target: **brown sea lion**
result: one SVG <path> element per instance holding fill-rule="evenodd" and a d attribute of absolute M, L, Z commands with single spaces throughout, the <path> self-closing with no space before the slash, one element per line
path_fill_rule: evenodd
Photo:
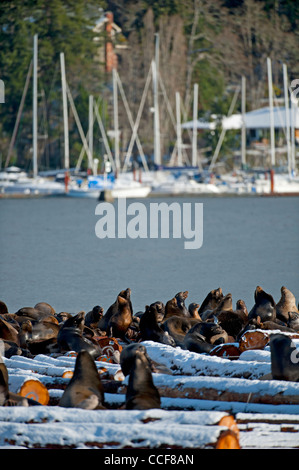
<path fill-rule="evenodd" d="M 271 320 L 272 321 L 276 319 L 276 305 L 272 296 L 264 291 L 260 286 L 257 286 L 254 296 L 255 300 L 255 303 L 248 315 L 248 321 L 259 316 L 262 322 Z"/>
<path fill-rule="evenodd" d="M 129 373 L 129 380 L 127 388 L 125 408 L 131 410 L 136 409 L 141 410 L 161 407 L 161 402 L 159 393 L 153 382 L 150 362 L 147 355 L 145 347 L 139 344 L 134 347 L 129 349 L 125 348 L 121 354 L 121 365 L 124 375 L 128 375 L 127 372 Z"/>
<path fill-rule="evenodd" d="M 104 404 L 104 392 L 102 383 L 96 366 L 94 360 L 87 350 L 78 353 L 76 360 L 74 373 L 63 394 L 58 405 L 62 407 L 67 407 L 87 409 L 105 409 Z"/>
<path fill-rule="evenodd" d="M 188 296 L 188 291 L 184 291 L 186 292 L 180 292 L 175 295 L 172 299 L 168 300 L 166 304 L 165 309 L 164 321 L 171 317 L 172 316 L 180 316 L 188 318 L 190 317 L 190 315 L 185 305 L 185 300 Z"/>
<path fill-rule="evenodd" d="M 287 335 L 279 334 L 272 334 L 270 337 L 271 365 L 271 372 L 273 380 L 282 380 L 298 382 L 299 380 L 299 353 L 291 339 Z"/>
<path fill-rule="evenodd" d="M 296 305 L 296 301 L 295 297 L 291 291 L 284 286 L 282 286 L 281 289 L 281 297 L 279 301 L 276 305 L 276 312 L 277 318 L 286 323 L 288 322 L 288 313 L 291 312 L 295 312 L 299 313 Z"/>
<path fill-rule="evenodd" d="M 151 340 L 152 341 L 170 345 L 175 347 L 175 342 L 173 338 L 161 327 L 157 320 L 159 316 L 159 312 L 157 310 L 157 304 L 151 304 L 150 306 L 146 306 L 145 312 L 140 319 L 139 327 L 140 333 L 140 337 L 141 341 Z"/>
<path fill-rule="evenodd" d="M 42 313 L 48 315 L 55 315 L 55 309 L 49 304 L 45 302 L 39 302 L 33 307 Z"/>
<path fill-rule="evenodd" d="M 106 332 L 108 336 L 110 336 L 124 339 L 127 331 L 133 319 L 132 315 L 132 311 L 129 300 L 121 296 L 118 296 L 118 308 L 117 312 L 112 315 L 108 323 Z"/>
<path fill-rule="evenodd" d="M 245 302 L 241 299 L 239 299 L 236 303 L 236 312 L 245 320 L 249 319 L 248 318 L 248 311 Z"/>
<path fill-rule="evenodd" d="M 81 310 L 77 315 L 73 316 L 65 321 L 61 326 L 59 332 L 57 336 L 57 343 L 62 353 L 70 350 L 78 352 L 84 350 L 89 352 L 93 358 L 97 358 L 101 354 L 102 350 L 97 343 L 83 336 L 84 326 L 84 320 L 85 312 Z"/>
<path fill-rule="evenodd" d="M 223 297 L 223 293 L 221 287 L 218 288 L 213 290 L 208 293 L 201 305 L 198 312 L 201 317 L 202 317 L 203 311 L 204 313 L 206 310 L 210 310 L 208 311 L 214 310 L 217 306 L 219 302 Z"/>
<path fill-rule="evenodd" d="M 0 339 L 11 341 L 19 345 L 18 332 L 18 330 L 10 323 L 5 320 L 4 320 L 2 316 L 0 316 Z"/>
<path fill-rule="evenodd" d="M 60 326 L 52 321 L 47 321 L 41 320 L 38 322 L 33 322 L 30 333 L 29 331 L 26 340 L 27 346 L 30 352 L 35 355 L 40 354 L 46 354 L 52 352 L 52 346 L 56 344 L 59 331 L 60 331 Z M 24 331 L 24 322 L 21 327 Z"/>
<path fill-rule="evenodd" d="M 231 293 L 228 293 L 220 299 L 216 307 L 212 310 L 205 310 L 201 315 L 202 320 L 205 321 L 209 319 L 213 319 L 213 317 L 217 317 L 218 316 L 220 312 L 227 311 L 233 311 L 232 301 L 232 297 Z"/>
<path fill-rule="evenodd" d="M 190 303 L 188 307 L 188 311 L 190 315 L 191 318 L 196 318 L 194 319 L 202 320 L 198 312 L 199 308 L 200 308 L 200 304 L 196 303 Z"/>
<path fill-rule="evenodd" d="M 4 314 L 8 313 L 8 308 L 6 304 L 4 303 L 6 302 L 0 301 L 0 314 Z"/>
<path fill-rule="evenodd" d="M 99 322 L 98 327 L 100 329 L 104 331 L 106 331 L 111 317 L 116 313 L 119 311 L 119 297 L 121 297 L 125 299 L 129 302 L 130 307 L 132 316 L 133 316 L 133 310 L 131 300 L 131 290 L 132 289 L 128 288 L 126 290 L 122 290 L 118 295 L 115 301 L 112 305 L 110 305 L 106 312 L 103 316 Z"/>

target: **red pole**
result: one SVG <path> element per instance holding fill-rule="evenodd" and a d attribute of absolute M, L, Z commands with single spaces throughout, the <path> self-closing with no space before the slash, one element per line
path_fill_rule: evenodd
<path fill-rule="evenodd" d="M 271 190 L 271 194 L 275 193 L 274 192 L 274 171 L 272 168 L 270 171 Z"/>
<path fill-rule="evenodd" d="M 66 170 L 64 179 L 65 187 L 65 191 L 67 194 L 68 190 L 69 176 L 68 170 L 67 172 Z"/>

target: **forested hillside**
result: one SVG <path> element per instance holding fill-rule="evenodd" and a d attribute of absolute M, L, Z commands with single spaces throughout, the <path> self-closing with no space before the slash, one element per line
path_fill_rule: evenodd
<path fill-rule="evenodd" d="M 3 168 L 32 57 L 33 35 L 38 33 L 39 65 L 39 168 L 63 167 L 63 125 L 59 53 L 65 53 L 67 79 L 85 134 L 88 128 L 88 95 L 94 95 L 107 130 L 113 129 L 112 96 L 112 75 L 105 72 L 104 55 L 98 52 L 104 47 L 106 36 L 104 27 L 101 32 L 93 30 L 106 12 L 111 10 L 116 25 L 122 29 L 114 37 L 113 41 L 118 60 L 118 71 L 133 118 L 136 119 L 142 95 L 155 51 L 155 33 L 159 33 L 159 48 L 161 139 L 162 153 L 167 155 L 175 141 L 175 130 L 170 114 L 170 107 L 175 115 L 175 93 L 180 92 L 182 120 L 192 119 L 193 83 L 199 84 L 199 115 L 227 113 L 235 88 L 240 85 L 242 74 L 246 77 L 246 104 L 248 110 L 257 108 L 268 95 L 266 58 L 272 59 L 274 89 L 277 97 L 283 95 L 282 64 L 287 63 L 289 80 L 299 77 L 298 52 L 298 31 L 299 3 L 292 0 L 169 0 L 165 1 L 137 0 L 96 1 L 70 0 L 24 0 L 4 1 L 0 5 L 0 78 L 5 82 L 5 103 L 0 105 L 0 150 Z M 11 162 L 30 170 L 32 154 L 32 86 L 29 86 Z M 152 86 L 149 87 L 139 129 L 139 136 L 146 153 L 151 155 L 153 148 L 153 101 Z M 73 116 L 70 111 L 70 149 L 71 165 L 75 165 L 82 145 Z M 131 135 L 131 129 L 123 103 L 119 96 L 119 125 L 121 132 L 121 147 L 125 150 Z M 102 143 L 95 127 L 95 156 L 102 158 Z"/>

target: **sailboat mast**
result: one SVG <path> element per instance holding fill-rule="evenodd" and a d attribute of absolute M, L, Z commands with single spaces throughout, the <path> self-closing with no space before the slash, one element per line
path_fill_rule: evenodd
<path fill-rule="evenodd" d="M 66 82 L 65 65 L 65 61 L 64 54 L 62 51 L 60 54 L 61 76 L 62 87 L 63 109 L 64 132 L 64 165 L 66 170 L 69 170 L 69 141 L 68 120 L 68 114 L 67 99 Z"/>
<path fill-rule="evenodd" d="M 273 91 L 272 76 L 272 72 L 271 59 L 267 58 L 268 83 L 269 100 L 270 118 L 270 137 L 271 159 L 271 166 L 275 166 L 275 136 L 274 123 L 273 102 Z"/>
<path fill-rule="evenodd" d="M 37 177 L 38 170 L 37 165 L 37 151 L 38 153 L 37 144 L 37 88 L 37 79 L 38 57 L 38 35 L 36 34 L 34 35 L 33 54 L 33 174 L 34 178 Z"/>
<path fill-rule="evenodd" d="M 152 63 L 153 67 L 152 72 L 153 70 L 153 80 L 154 102 L 154 160 L 156 165 L 161 165 L 161 159 L 160 136 L 160 128 L 159 113 L 158 90 L 159 53 L 159 35 L 160 34 L 156 33 L 155 50 L 155 59 Z"/>

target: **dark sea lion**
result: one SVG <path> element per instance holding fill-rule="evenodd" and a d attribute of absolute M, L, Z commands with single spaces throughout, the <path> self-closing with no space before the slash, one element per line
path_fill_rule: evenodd
<path fill-rule="evenodd" d="M 108 336 L 111 336 L 124 339 L 127 331 L 129 327 L 133 320 L 132 311 L 129 300 L 121 296 L 118 296 L 118 308 L 117 312 L 112 315 L 108 323 L 106 332 Z"/>
<path fill-rule="evenodd" d="M 46 314 L 47 315 L 55 315 L 55 309 L 49 304 L 45 302 L 39 302 L 33 307 L 42 313 Z"/>
<path fill-rule="evenodd" d="M 277 321 L 268 321 L 262 322 L 260 317 L 258 315 L 258 317 L 250 319 L 245 325 L 243 329 L 241 330 L 237 336 L 237 341 L 239 341 L 246 331 L 258 329 L 267 330 L 278 330 L 284 332 L 288 332 L 292 333 L 292 332 L 296 331 L 294 330 L 281 323 Z"/>
<path fill-rule="evenodd" d="M 3 353 L 4 347 L 3 342 L 0 341 L 0 406 L 22 406 L 39 405 L 39 403 L 34 400 L 27 398 L 21 396 L 17 394 L 10 391 L 9 388 L 9 376 L 7 368 L 3 361 Z"/>
<path fill-rule="evenodd" d="M 120 357 L 120 364 L 122 371 L 124 375 L 125 376 L 129 375 L 132 367 L 134 363 L 135 353 L 136 350 L 139 349 L 146 356 L 149 363 L 151 363 L 151 359 L 149 357 L 147 353 L 146 348 L 142 343 L 132 343 L 128 345 L 127 345 L 122 349 Z"/>
<path fill-rule="evenodd" d="M 185 305 L 185 301 L 187 298 L 189 293 L 187 292 L 189 291 L 183 291 L 185 292 L 180 292 L 175 295 L 175 299 L 176 297 L 178 307 L 181 309 L 183 315 L 187 317 L 189 316 L 189 313 Z"/>
<path fill-rule="evenodd" d="M 237 311 L 221 311 L 217 318 L 219 325 L 226 331 L 228 335 L 235 339 L 236 339 L 238 335 L 242 330 L 246 324 L 247 323 L 247 319 L 243 317 L 244 316 Z"/>
<path fill-rule="evenodd" d="M 104 308 L 100 306 L 96 305 L 98 306 L 94 306 L 92 310 L 88 312 L 85 316 L 85 325 L 92 328 L 97 328 L 98 326 L 99 321 L 102 319 L 104 311 Z"/>
<path fill-rule="evenodd" d="M 146 306 L 145 312 L 140 319 L 139 327 L 140 331 L 140 335 L 141 341 L 151 340 L 152 341 L 170 345 L 175 347 L 175 342 L 173 338 L 165 331 L 163 329 L 158 322 L 157 319 L 159 317 L 159 313 L 157 310 L 157 304 L 151 304 L 150 306 Z"/>
<path fill-rule="evenodd" d="M 10 358 L 11 356 L 22 355 L 26 355 L 24 350 L 22 350 L 22 348 L 15 343 L 11 341 L 2 340 L 4 344 L 4 355 L 6 358 Z"/>
<path fill-rule="evenodd" d="M 196 319 L 201 320 L 201 318 L 198 312 L 200 305 L 201 304 L 195 303 L 190 303 L 188 307 L 188 311 L 191 318 L 195 318 Z"/>
<path fill-rule="evenodd" d="M 87 409 L 104 409 L 103 402 L 104 404 L 104 392 L 102 383 L 96 366 L 94 360 L 90 354 L 86 350 L 78 353 L 76 360 L 74 373 L 63 394 L 58 405 L 62 407 L 67 407 Z"/>
<path fill-rule="evenodd" d="M 273 380 L 282 380 L 298 382 L 299 380 L 299 352 L 296 348 L 291 339 L 287 335 L 279 334 L 272 334 L 270 337 L 271 365 L 271 371 Z"/>
<path fill-rule="evenodd" d="M 281 297 L 279 301 L 276 305 L 276 312 L 277 318 L 287 323 L 289 318 L 288 315 L 289 312 L 295 312 L 299 313 L 296 305 L 296 301 L 295 297 L 291 291 L 284 286 L 282 286 L 281 289 Z"/>
<path fill-rule="evenodd" d="M 151 307 L 152 305 L 155 309 L 157 314 L 157 317 L 156 318 L 158 323 L 160 323 L 163 321 L 165 313 L 165 306 L 163 302 L 159 301 L 156 301 L 150 304 Z"/>
<path fill-rule="evenodd" d="M 6 304 L 4 303 L 6 302 L 0 301 L 0 314 L 4 314 L 9 313 L 8 310 L 8 308 Z"/>
<path fill-rule="evenodd" d="M 188 318 L 181 316 L 172 316 L 165 320 L 161 325 L 164 331 L 168 332 L 168 333 L 175 341 L 176 346 L 183 347 L 184 338 L 187 332 L 190 330 L 194 323 L 198 323 L 200 320 Z"/>
<path fill-rule="evenodd" d="M 155 408 L 161 408 L 161 402 L 159 393 L 153 382 L 150 362 L 147 355 L 145 347 L 141 345 L 131 345 L 134 346 L 139 346 L 126 351 L 126 347 L 121 354 L 121 360 L 122 370 L 129 371 L 129 380 L 127 388 L 125 408 L 132 410 L 134 409 L 139 410 Z"/>
<path fill-rule="evenodd" d="M 217 306 L 219 302 L 223 297 L 223 295 L 222 288 L 218 288 L 213 290 L 208 293 L 201 305 L 198 312 L 201 317 L 202 317 L 203 312 L 207 310 L 214 310 Z"/>
<path fill-rule="evenodd" d="M 183 344 L 185 349 L 187 349 L 190 351 L 200 353 L 209 353 L 214 346 L 214 345 L 219 344 L 226 342 L 227 336 L 226 332 L 221 328 L 218 324 L 209 322 L 199 322 L 193 326 L 187 333 L 184 338 Z"/>
<path fill-rule="evenodd" d="M 55 316 L 57 319 L 59 324 L 64 322 L 68 319 L 73 317 L 74 316 L 70 313 L 66 312 L 61 312 L 55 315 Z"/>
<path fill-rule="evenodd" d="M 254 296 L 255 299 L 255 303 L 248 315 L 249 320 L 253 318 L 260 317 L 262 322 L 272 320 L 272 321 L 276 319 L 276 305 L 272 296 L 264 291 L 260 286 L 257 286 Z"/>
<path fill-rule="evenodd" d="M 121 297 L 125 299 L 129 302 L 130 307 L 132 316 L 133 316 L 133 310 L 131 300 L 131 290 L 132 289 L 128 288 L 127 289 L 120 292 L 117 297 L 115 302 L 111 305 L 109 307 L 105 314 L 99 322 L 98 327 L 100 329 L 104 331 L 106 331 L 108 326 L 108 324 L 112 316 L 119 311 L 119 297 Z"/>
<path fill-rule="evenodd" d="M 299 313 L 297 312 L 288 312 L 288 317 L 287 326 L 297 332 L 299 332 Z"/>
<path fill-rule="evenodd" d="M 85 312 L 81 310 L 77 315 L 73 316 L 65 321 L 61 326 L 59 332 L 57 336 L 57 343 L 62 353 L 71 350 L 77 352 L 84 350 L 89 352 L 93 358 L 97 358 L 101 354 L 102 350 L 97 343 L 83 336 L 84 326 L 84 320 Z"/>

